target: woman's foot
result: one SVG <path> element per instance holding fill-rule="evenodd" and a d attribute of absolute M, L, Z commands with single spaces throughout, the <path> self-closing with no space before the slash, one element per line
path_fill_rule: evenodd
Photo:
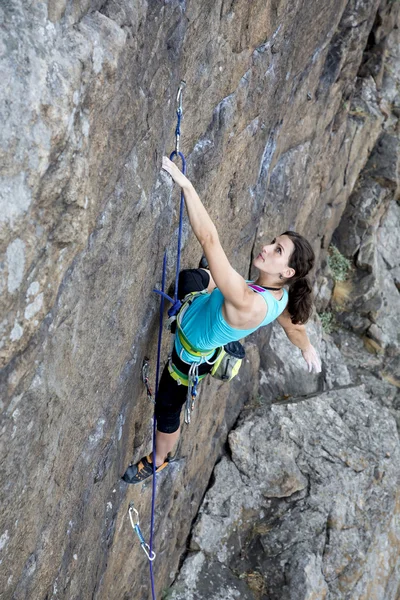
<path fill-rule="evenodd" d="M 130 465 L 127 469 L 122 478 L 125 482 L 129 484 L 133 484 L 140 483 L 149 477 L 153 475 L 153 469 L 152 456 L 148 455 L 147 457 L 143 457 L 138 463 L 134 465 Z M 157 473 L 164 469 L 169 464 L 169 458 L 167 458 L 160 466 L 155 469 Z"/>

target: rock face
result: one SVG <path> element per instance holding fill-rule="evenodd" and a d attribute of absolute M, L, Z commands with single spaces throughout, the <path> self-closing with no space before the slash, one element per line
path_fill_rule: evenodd
<path fill-rule="evenodd" d="M 348 311 L 341 315 L 341 321 L 358 333 L 365 333 L 384 349 L 398 346 L 400 342 L 400 303 L 399 288 L 400 259 L 396 249 L 400 241 L 400 207 L 397 201 L 399 196 L 400 148 L 398 131 L 389 132 L 385 131 L 379 139 L 365 167 L 361 173 L 359 182 L 350 198 L 341 222 L 334 236 L 334 242 L 343 254 L 353 260 L 355 269 L 351 281 L 351 296 L 347 304 Z M 400 59 L 400 53 L 397 47 L 397 59 Z"/>
<path fill-rule="evenodd" d="M 378 1 L 228 1 L 64 0 L 31 3 L 15 0 L 0 7 L 1 117 L 0 260 L 1 446 L 0 588 L 3 598 L 148 599 L 149 593 L 147 562 L 130 527 L 127 510 L 133 499 L 147 538 L 151 486 L 129 489 L 119 480 L 128 463 L 149 451 L 152 410 L 140 384 L 141 359 L 155 347 L 158 301 L 150 292 L 158 281 L 164 247 L 169 249 L 168 274 L 171 280 L 176 247 L 177 201 L 167 177 L 159 173 L 161 156 L 173 148 L 176 89 L 181 78 L 186 79 L 182 147 L 188 159 L 188 171 L 217 226 L 223 245 L 235 268 L 247 275 L 255 246 L 277 232 L 292 228 L 307 235 L 322 260 L 357 180 L 378 140 L 391 141 L 398 103 L 391 50 L 397 43 L 398 4 Z M 246 366 L 231 387 L 206 382 L 191 429 L 184 432 L 176 463 L 160 476 L 156 523 L 156 585 L 158 597 L 175 576 L 195 516 L 227 436 L 244 404 L 253 405 L 259 395 L 258 365 L 266 375 L 259 388 L 271 396 L 307 394 L 350 384 L 345 370 L 327 367 L 322 377 L 288 386 L 286 377 L 296 370 L 296 358 L 279 383 L 267 375 L 273 365 L 250 344 Z M 301 497 L 311 476 L 297 465 L 299 448 L 285 452 L 284 482 L 273 464 L 263 473 L 271 490 Z M 395 158 L 377 167 L 378 184 L 394 193 Z M 198 263 L 199 249 L 185 224 L 183 267 Z M 332 390 L 320 402 L 334 412 L 341 401 Z M 309 576 L 321 582 L 316 550 L 310 557 Z M 350 459 L 357 465 L 369 445 L 363 443 Z M 391 501 L 389 478 L 376 480 Z M 258 346 L 267 348 L 270 331 L 256 338 Z M 234 579 L 233 585 L 249 595 L 247 581 Z M 205 555 L 197 554 L 196 573 L 200 573 Z M 366 238 L 363 265 L 369 265 Z M 366 468 L 363 483 L 368 486 L 370 471 Z M 368 401 L 356 387 L 360 403 Z M 394 431 L 387 425 L 388 444 Z M 398 266 L 391 266 L 395 283 Z M 211 566 L 219 573 L 217 557 Z M 364 549 L 366 562 L 374 558 Z M 170 340 L 164 339 L 164 357 Z"/>
<path fill-rule="evenodd" d="M 223 458 L 215 470 L 215 482 L 207 493 L 192 534 L 191 547 L 193 551 L 173 588 L 171 600 L 216 600 L 220 598 L 262 598 L 274 600 L 321 598 L 339 599 L 346 598 L 396 599 L 399 592 L 400 507 L 398 462 L 400 451 L 398 433 L 394 419 L 367 396 L 363 386 L 349 386 L 344 389 L 330 391 L 305 401 L 295 399 L 289 403 L 260 409 L 244 419 L 228 438 L 232 459 Z M 220 573 L 220 579 L 210 577 L 214 571 Z M 224 567 L 212 566 L 216 561 Z"/>

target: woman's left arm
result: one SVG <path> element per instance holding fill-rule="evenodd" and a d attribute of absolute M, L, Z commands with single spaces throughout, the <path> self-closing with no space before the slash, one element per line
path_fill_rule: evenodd
<path fill-rule="evenodd" d="M 181 172 L 176 165 L 167 158 L 163 157 L 162 167 L 170 174 L 175 182 L 182 188 L 191 227 L 202 247 L 209 264 L 209 268 L 216 285 L 223 295 L 227 304 L 234 310 L 244 311 L 253 310 L 257 296 L 248 287 L 244 278 L 233 269 L 221 245 L 217 230 L 190 181 Z M 261 302 L 263 312 L 265 315 L 265 303 Z"/>
<path fill-rule="evenodd" d="M 291 320 L 290 314 L 286 308 L 285 310 L 277 319 L 279 323 L 282 327 L 291 343 L 293 344 L 301 350 L 303 357 L 307 364 L 309 372 L 315 371 L 317 373 L 321 372 L 321 361 L 315 349 L 312 345 L 307 335 L 305 326 L 301 324 L 293 324 Z"/>

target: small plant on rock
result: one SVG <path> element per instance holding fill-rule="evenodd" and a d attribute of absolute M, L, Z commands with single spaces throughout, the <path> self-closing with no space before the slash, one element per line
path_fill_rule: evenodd
<path fill-rule="evenodd" d="M 322 327 L 325 333 L 330 334 L 334 330 L 335 326 L 335 321 L 333 312 L 325 311 L 320 313 L 319 314 L 319 319 L 320 317 Z"/>
<path fill-rule="evenodd" d="M 330 245 L 327 261 L 334 281 L 334 287 L 332 295 L 332 301 L 333 307 L 337 310 L 344 310 L 347 303 L 350 299 L 353 286 L 349 276 L 351 269 L 351 261 L 342 255 L 335 246 Z"/>
<path fill-rule="evenodd" d="M 338 249 L 334 246 L 332 244 L 329 248 L 329 252 L 327 260 L 333 278 L 335 282 L 342 282 L 346 280 L 348 276 L 349 272 L 351 268 L 351 261 L 342 255 Z"/>

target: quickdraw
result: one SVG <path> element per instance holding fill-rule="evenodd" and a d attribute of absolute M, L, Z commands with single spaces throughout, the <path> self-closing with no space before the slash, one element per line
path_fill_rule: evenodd
<path fill-rule="evenodd" d="M 139 525 L 139 514 L 135 507 L 132 501 L 129 506 L 129 516 L 132 527 L 134 531 L 137 535 L 139 539 L 142 548 L 148 559 L 152 562 L 156 557 L 155 552 L 151 550 L 149 545 L 145 541 Z M 134 520 L 133 513 L 135 513 L 136 523 Z"/>
<path fill-rule="evenodd" d="M 150 366 L 149 363 L 150 359 L 146 356 L 143 361 L 142 370 L 142 381 L 146 387 L 147 395 L 148 399 L 154 404 L 155 404 L 155 400 L 149 382 L 149 370 Z"/>
<path fill-rule="evenodd" d="M 188 377 L 188 389 L 185 410 L 185 423 L 190 425 L 191 416 L 191 412 L 194 410 L 195 402 L 197 395 L 197 388 L 199 381 L 199 375 L 198 373 L 199 363 L 192 363 L 189 370 Z"/>

